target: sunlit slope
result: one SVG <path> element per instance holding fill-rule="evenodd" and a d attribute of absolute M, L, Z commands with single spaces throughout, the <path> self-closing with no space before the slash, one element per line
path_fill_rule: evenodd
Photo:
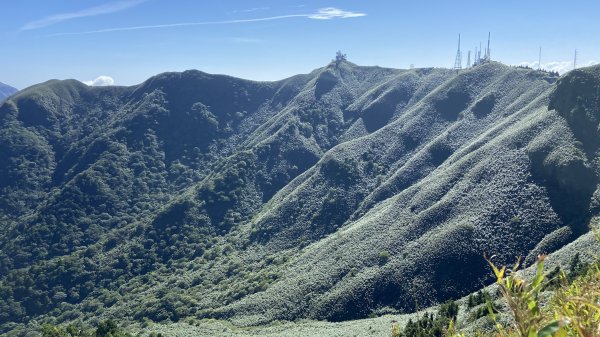
<path fill-rule="evenodd" d="M 585 229 L 591 198 L 596 186 L 596 172 L 564 118 L 547 107 L 554 86 L 542 73 L 508 68 L 499 64 L 490 64 L 465 72 L 444 82 L 391 123 L 371 134 L 339 145 L 326 153 L 316 165 L 278 193 L 249 226 L 254 237 L 265 246 L 274 250 L 308 245 L 285 272 L 286 278 L 266 291 L 232 305 L 227 313 L 241 318 L 240 322 L 293 318 L 297 316 L 338 320 L 365 317 L 374 309 L 388 307 L 413 310 L 415 298 L 422 304 L 459 296 L 480 287 L 487 275 L 482 253 L 499 254 L 509 260 L 518 255 L 526 256 L 532 251 L 553 251 L 572 240 Z"/>

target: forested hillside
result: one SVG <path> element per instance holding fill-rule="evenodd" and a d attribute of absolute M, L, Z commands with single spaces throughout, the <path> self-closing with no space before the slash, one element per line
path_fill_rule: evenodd
<path fill-rule="evenodd" d="M 257 82 L 193 71 L 160 74 L 134 87 L 91 87 L 74 80 L 50 81 L 20 91 L 0 105 L 0 333 L 20 333 L 37 328 L 40 322 L 97 322 L 108 317 L 127 322 L 176 322 L 191 318 L 217 318 L 241 327 L 302 319 L 342 321 L 415 310 L 415 304 L 428 305 L 469 294 L 492 280 L 482 253 L 497 254 L 499 261 L 511 262 L 519 254 L 530 265 L 540 253 L 555 252 L 587 232 L 589 220 L 599 212 L 600 66 L 573 71 L 560 78 L 548 73 L 489 62 L 464 71 L 431 68 L 403 70 L 359 66 L 343 61 L 277 82 Z"/>

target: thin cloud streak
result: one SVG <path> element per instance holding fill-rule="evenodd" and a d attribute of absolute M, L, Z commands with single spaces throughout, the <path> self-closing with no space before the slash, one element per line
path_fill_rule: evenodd
<path fill-rule="evenodd" d="M 237 24 L 270 21 L 281 20 L 295 18 L 304 18 L 321 20 L 344 19 L 365 16 L 368 14 L 362 13 L 344 11 L 336 8 L 324 8 L 319 10 L 315 13 L 305 14 L 292 14 L 268 17 L 247 19 L 226 20 L 222 21 L 187 22 L 179 23 L 152 25 L 136 26 L 109 28 L 97 30 L 78 32 L 72 32 L 52 34 L 48 36 L 84 35 L 128 31 L 169 28 L 208 25 L 218 25 Z"/>
<path fill-rule="evenodd" d="M 271 8 L 269 7 L 257 7 L 253 8 L 240 10 L 236 10 L 232 12 L 234 13 L 249 13 L 257 11 L 261 11 L 268 10 Z"/>
<path fill-rule="evenodd" d="M 49 35 L 51 36 L 82 35 L 125 31 L 127 31 L 154 29 L 168 28 L 192 26 L 209 25 L 231 24 L 278 20 L 290 18 L 305 17 L 309 16 L 305 14 L 299 14 L 295 15 L 288 15 L 269 17 L 265 18 L 247 19 L 233 20 L 198 22 L 189 22 L 168 24 L 152 25 L 137 26 L 123 27 L 111 28 L 89 31 L 80 32 L 60 33 Z"/>
<path fill-rule="evenodd" d="M 58 14 L 50 16 L 37 20 L 26 23 L 20 30 L 21 31 L 39 29 L 62 22 L 74 19 L 95 16 L 118 12 L 138 5 L 148 0 L 125 0 L 106 4 L 82 10 L 74 12 Z"/>

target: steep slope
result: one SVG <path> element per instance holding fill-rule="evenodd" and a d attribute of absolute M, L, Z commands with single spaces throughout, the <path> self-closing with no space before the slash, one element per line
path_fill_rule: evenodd
<path fill-rule="evenodd" d="M 0 102 L 1 102 L 8 97 L 18 91 L 17 89 L 1 82 L 0 83 Z"/>
<path fill-rule="evenodd" d="M 304 238 L 314 243 L 297 256 L 286 272 L 287 279 L 261 293 L 234 304 L 225 313 L 225 318 L 232 314 L 242 324 L 303 317 L 343 320 L 365 317 L 374 309 L 388 307 L 411 310 L 416 299 L 422 304 L 432 303 L 467 293 L 479 287 L 487 275 L 482 254 L 488 252 L 509 260 L 518 255 L 527 256 L 531 250 L 552 251 L 567 243 L 585 228 L 590 212 L 590 201 L 597 184 L 597 170 L 578 146 L 565 120 L 554 111 L 547 111 L 548 97 L 554 89 L 541 73 L 514 71 L 497 64 L 490 64 L 461 74 L 449 80 L 421 100 L 419 105 L 407 111 L 396 121 L 368 136 L 342 144 L 328 152 L 317 165 L 282 190 L 251 225 L 256 236 L 274 251 L 292 247 Z M 493 94 L 495 106 L 483 115 L 473 111 Z M 334 233 L 330 236 L 318 241 L 319 236 Z M 374 171 L 371 167 L 382 167 L 381 172 Z M 560 95 L 561 85 L 554 95 Z"/>
<path fill-rule="evenodd" d="M 416 300 L 421 306 L 470 293 L 484 283 L 488 274 L 481 256 L 484 251 L 508 259 L 556 250 L 583 234 L 590 217 L 597 213 L 597 133 L 599 67 L 575 71 L 557 81 L 546 73 L 489 63 L 458 73 L 442 69 L 393 70 L 341 62 L 278 82 L 253 82 L 195 71 L 161 74 L 135 87 L 90 88 L 76 81 L 53 81 L 25 89 L 0 106 L 0 148 L 6 156 L 0 166 L 0 238 L 0 321 L 5 327 L 1 332 L 34 328 L 32 318 L 89 321 L 101 314 L 131 320 L 178 321 L 187 317 L 227 319 L 240 326 L 303 318 L 339 321 L 366 317 L 374 313 L 413 310 Z"/>

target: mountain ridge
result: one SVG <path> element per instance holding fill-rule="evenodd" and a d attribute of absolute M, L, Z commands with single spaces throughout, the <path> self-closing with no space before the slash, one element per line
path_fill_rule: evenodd
<path fill-rule="evenodd" d="M 19 90 L 15 88 L 1 82 L 0 83 L 0 102 L 1 102 L 11 95 L 18 91 Z"/>

